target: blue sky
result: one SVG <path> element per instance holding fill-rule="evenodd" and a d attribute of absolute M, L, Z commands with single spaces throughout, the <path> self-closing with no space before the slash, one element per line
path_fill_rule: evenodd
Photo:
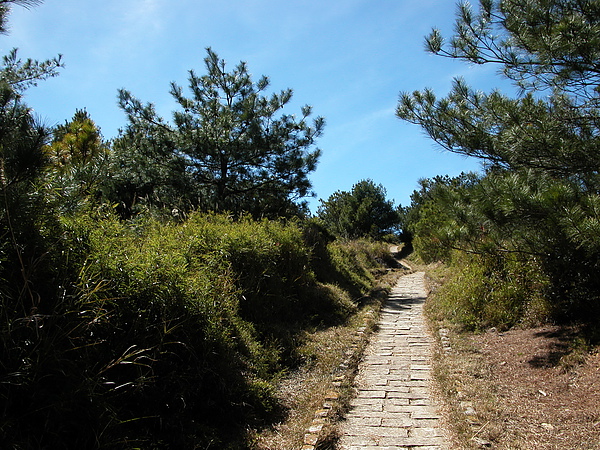
<path fill-rule="evenodd" d="M 274 91 L 292 87 L 295 96 L 286 113 L 300 113 L 301 105 L 312 104 L 314 114 L 325 117 L 327 124 L 318 145 L 323 152 L 318 168 L 310 177 L 318 198 L 310 203 L 314 212 L 320 198 L 326 199 L 337 190 L 349 190 L 358 181 L 369 178 L 385 187 L 389 198 L 397 204 L 409 205 L 409 197 L 421 178 L 480 169 L 479 161 L 441 151 L 417 126 L 400 121 L 394 114 L 399 93 L 430 87 L 441 96 L 449 90 L 454 77 L 461 76 L 476 88 L 487 91 L 504 83 L 491 67 L 476 67 L 428 54 L 424 51 L 423 40 L 434 26 L 440 28 L 448 38 L 453 30 L 455 0 L 230 0 L 59 0 L 47 0 L 42 5 L 29 10 L 15 6 L 10 19 L 10 35 L 0 37 L 0 51 L 4 54 L 17 46 L 22 58 L 46 59 L 62 53 L 66 66 L 58 77 L 43 82 L 27 93 L 26 101 L 48 125 L 57 124 L 71 118 L 76 109 L 86 108 L 106 139 L 114 137 L 127 121 L 116 100 L 118 88 L 126 88 L 143 101 L 153 102 L 163 117 L 169 117 L 175 106 L 168 92 L 171 80 L 186 87 L 188 69 L 203 75 L 205 47 L 210 47 L 232 67 L 240 61 L 246 61 L 255 79 L 267 75 Z"/>

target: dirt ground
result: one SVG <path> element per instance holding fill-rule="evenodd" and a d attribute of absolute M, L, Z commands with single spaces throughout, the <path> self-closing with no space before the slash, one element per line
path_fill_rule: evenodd
<path fill-rule="evenodd" d="M 467 440 L 463 429 L 463 441 L 471 448 L 518 449 L 550 449 L 587 450 L 600 449 L 600 353 L 571 352 L 576 334 L 572 329 L 553 326 L 532 329 L 516 329 L 500 333 L 493 329 L 485 333 L 467 336 L 467 345 L 460 345 L 439 361 L 448 363 L 455 382 L 455 396 L 461 397 L 454 403 L 469 425 L 467 431 Z M 459 366 L 464 357 L 476 361 L 470 371 L 461 374 L 461 369 L 451 369 Z"/>

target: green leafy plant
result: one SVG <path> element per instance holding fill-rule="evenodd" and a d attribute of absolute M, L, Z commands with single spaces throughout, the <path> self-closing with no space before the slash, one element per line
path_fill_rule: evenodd
<path fill-rule="evenodd" d="M 452 248 L 505 260 L 505 254 L 512 253 L 538 266 L 551 285 L 545 292 L 554 305 L 554 320 L 595 323 L 600 313 L 598 272 L 600 257 L 597 245 L 598 204 L 598 111 L 599 79 L 595 68 L 599 55 L 596 45 L 600 19 L 596 2 L 481 0 L 476 10 L 467 2 L 459 4 L 454 36 L 446 41 L 437 29 L 426 39 L 427 48 L 431 53 L 472 63 L 497 65 L 503 75 L 521 89 L 521 96 L 511 98 L 497 91 L 485 93 L 473 89 L 460 79 L 455 79 L 450 94 L 440 99 L 430 90 L 402 93 L 396 113 L 401 119 L 420 125 L 432 139 L 449 151 L 481 159 L 485 173 L 477 181 L 460 186 L 445 182 L 432 184 L 429 197 L 409 219 L 412 223 L 416 249 L 428 260 L 448 258 Z"/>

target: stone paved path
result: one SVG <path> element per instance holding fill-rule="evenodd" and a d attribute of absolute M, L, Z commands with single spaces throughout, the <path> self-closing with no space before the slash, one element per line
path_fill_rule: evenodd
<path fill-rule="evenodd" d="M 338 450 L 440 450 L 448 448 L 439 421 L 439 417 L 430 397 L 428 384 L 431 368 L 429 361 L 432 341 L 428 334 L 422 314 L 423 303 L 427 295 L 424 280 L 424 273 L 419 272 L 401 277 L 382 310 L 378 329 L 367 348 L 356 379 L 357 397 L 351 402 L 351 408 L 340 428 L 341 436 L 338 446 Z"/>

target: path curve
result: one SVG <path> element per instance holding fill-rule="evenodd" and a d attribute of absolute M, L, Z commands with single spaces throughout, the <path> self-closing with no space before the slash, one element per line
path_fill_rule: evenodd
<path fill-rule="evenodd" d="M 341 438 L 338 444 L 338 450 L 440 450 L 449 448 L 439 421 L 440 417 L 433 403 L 429 386 L 431 367 L 430 359 L 432 343 L 423 316 L 423 305 L 427 295 L 424 272 L 416 272 L 400 278 L 383 307 L 378 324 L 378 331 L 372 336 L 355 381 L 356 396 L 351 403 L 351 408 L 339 429 Z"/>

